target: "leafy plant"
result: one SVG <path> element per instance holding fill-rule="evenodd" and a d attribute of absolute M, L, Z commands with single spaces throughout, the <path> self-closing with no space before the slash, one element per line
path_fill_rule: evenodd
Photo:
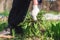
<path fill-rule="evenodd" d="M 42 10 L 41 10 L 38 15 L 37 18 L 39 20 L 35 21 L 34 21 L 28 11 L 27 14 L 23 22 L 22 22 L 17 26 L 21 26 L 22 27 L 24 32 L 23 37 L 24 35 L 23 39 L 26 39 L 28 37 L 29 38 L 32 38 L 33 40 L 33 36 L 34 37 L 38 38 L 37 37 L 41 40 L 60 40 L 60 20 L 57 21 L 53 20 L 44 20 L 46 19 L 42 18 L 44 13 L 45 15 L 46 11 Z M 0 30 L 3 30 L 4 27 L 7 26 L 7 22 L 0 22 L 0 27 L 1 29 Z M 12 30 L 13 34 L 11 35 L 16 36 L 18 37 L 15 38 L 11 40 L 21 40 L 21 36 L 20 35 L 16 35 L 14 32 L 14 30 Z M 54 11 L 53 13 L 55 13 Z M 19 39 L 19 37 L 20 37 L 20 38 Z M 30 39 L 27 39 L 28 40 Z"/>

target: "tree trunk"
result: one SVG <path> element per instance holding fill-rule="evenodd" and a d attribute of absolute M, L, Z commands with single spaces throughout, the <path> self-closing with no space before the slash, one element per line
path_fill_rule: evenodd
<path fill-rule="evenodd" d="M 58 9 L 57 7 L 58 11 L 60 11 L 60 0 L 57 0 L 57 5 Z"/>
<path fill-rule="evenodd" d="M 14 0 L 0 0 L 0 12 L 4 12 L 5 10 L 9 10 L 10 11 L 12 5 L 12 1 Z"/>
<path fill-rule="evenodd" d="M 0 0 L 0 12 L 3 12 L 4 10 L 4 0 Z"/>

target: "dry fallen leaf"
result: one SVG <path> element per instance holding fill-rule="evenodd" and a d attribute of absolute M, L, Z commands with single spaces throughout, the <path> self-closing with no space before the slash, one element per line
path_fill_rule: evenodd
<path fill-rule="evenodd" d="M 0 38 L 15 38 L 13 36 L 9 35 L 0 35 Z"/>

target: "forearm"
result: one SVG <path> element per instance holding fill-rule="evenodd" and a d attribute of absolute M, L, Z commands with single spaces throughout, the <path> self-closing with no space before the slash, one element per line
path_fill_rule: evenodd
<path fill-rule="evenodd" d="M 35 21 L 37 20 L 37 15 L 39 11 L 38 4 L 38 0 L 33 0 L 33 9 L 31 13 L 32 16 Z"/>
<path fill-rule="evenodd" d="M 33 5 L 38 5 L 38 0 L 33 0 Z"/>

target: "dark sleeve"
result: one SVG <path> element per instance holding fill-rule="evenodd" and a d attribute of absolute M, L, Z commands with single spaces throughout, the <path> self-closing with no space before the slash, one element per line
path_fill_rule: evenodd
<path fill-rule="evenodd" d="M 42 0 L 38 0 L 38 3 L 42 3 Z"/>

